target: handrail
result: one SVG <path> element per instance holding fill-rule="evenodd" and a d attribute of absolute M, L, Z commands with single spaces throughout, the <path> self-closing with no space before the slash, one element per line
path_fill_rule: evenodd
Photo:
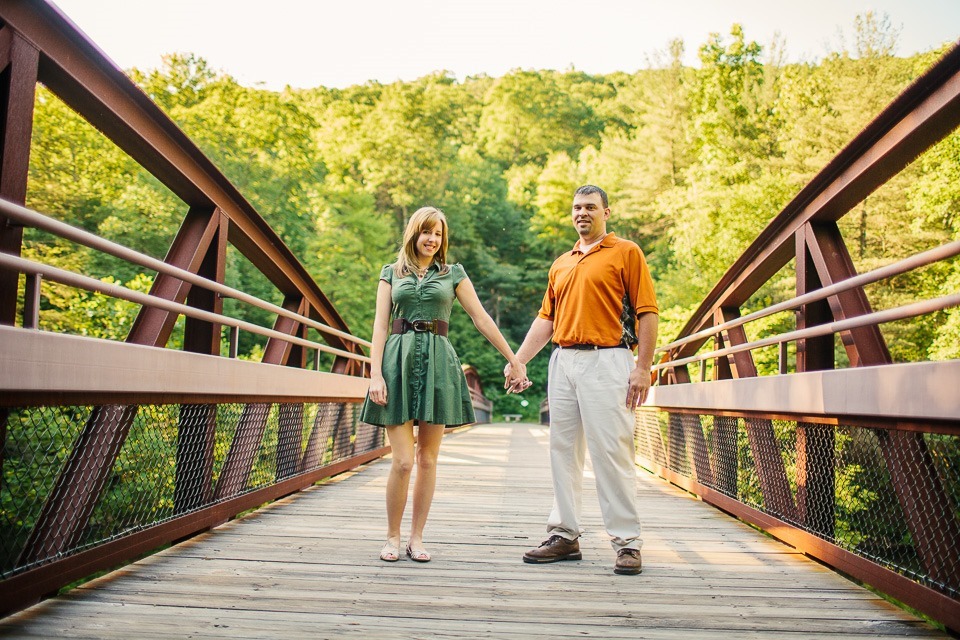
<path fill-rule="evenodd" d="M 371 346 L 370 342 L 311 319 L 307 317 L 255 297 L 233 288 L 169 264 L 62 222 L 0 198 L 0 214 L 28 226 L 43 230 L 113 256 L 202 287 L 260 308 L 297 321 L 321 331 L 326 332 L 367 347 Z M 366 361 L 356 354 L 337 349 L 323 348 L 327 352 Z M 172 311 L 175 309 L 157 304 L 150 305 Z M 274 331 L 277 337 L 286 335 Z M 297 342 L 285 337 L 288 342 Z M 178 305 L 182 308 L 193 308 Z"/>
<path fill-rule="evenodd" d="M 108 295 L 146 306 L 151 306 L 212 323 L 235 327 L 250 332 L 367 363 L 371 362 L 370 358 L 290 335 L 271 329 L 264 328 L 249 322 L 206 311 L 147 294 L 141 293 L 119 285 L 110 284 L 94 278 L 0 252 L 0 267 L 40 276 L 64 284 Z"/>
<path fill-rule="evenodd" d="M 952 289 L 927 293 L 923 299 L 874 312 L 865 285 L 960 255 L 960 242 L 950 242 L 859 275 L 838 221 L 917 158 L 960 127 L 960 41 L 860 132 L 782 209 L 716 283 L 671 342 L 655 350 L 662 355 L 650 404 L 638 412 L 636 438 L 638 458 L 657 474 L 835 568 L 928 615 L 955 631 L 960 630 L 960 518 L 957 514 L 959 435 L 956 425 L 955 377 L 960 360 L 895 363 L 880 325 L 960 306 L 960 293 Z M 739 317 L 740 307 L 794 259 L 797 296 Z M 748 341 L 745 324 L 788 310 L 796 310 L 795 329 Z M 781 375 L 762 375 L 751 351 L 779 344 Z M 686 365 L 713 360 L 713 380 L 706 381 L 707 366 L 700 364 L 701 381 L 693 385 Z M 796 342 L 796 367 L 788 373 L 786 359 L 788 342 Z M 838 369 L 837 345 L 845 350 L 850 366 Z M 711 336 L 717 336 L 715 349 L 697 353 Z"/>
<path fill-rule="evenodd" d="M 715 358 L 791 341 L 833 334 L 857 328 L 875 325 L 919 316 L 945 309 L 960 306 L 960 293 L 913 303 L 851 318 L 775 335 L 755 341 L 740 344 L 689 357 L 657 364 L 651 368 L 652 371 L 668 369 L 699 361 Z"/>
<path fill-rule="evenodd" d="M 955 241 L 914 255 L 907 258 L 839 282 L 764 308 L 749 314 L 705 329 L 657 348 L 654 353 L 668 352 L 678 347 L 705 337 L 716 335 L 731 328 L 741 326 L 755 320 L 785 311 L 847 291 L 922 267 L 960 254 L 960 241 Z"/>
<path fill-rule="evenodd" d="M 54 5 L 40 1 L 0 0 L 0 14 L 5 29 L 11 29 L 40 55 L 33 76 L 167 187 L 191 209 L 211 213 L 219 209 L 229 221 L 226 231 L 229 242 L 286 296 L 301 296 L 325 323 L 349 334 L 349 329 L 335 308 L 296 257 L 239 191 L 186 134 L 84 34 Z M 358 343 L 328 333 L 332 345 L 353 352 L 361 351 Z"/>
<path fill-rule="evenodd" d="M 712 320 L 713 310 L 725 306 L 738 307 L 793 257 L 793 241 L 798 230 L 812 222 L 834 222 L 848 212 L 860 201 L 899 172 L 917 156 L 955 128 L 960 120 L 960 39 L 955 46 L 907 88 L 824 167 L 770 223 L 718 281 L 679 333 L 680 338 L 698 331 Z"/>
<path fill-rule="evenodd" d="M 0 200 L 0 343 L 0 431 L 3 511 L 6 515 L 0 537 L 0 616 L 28 605 L 69 583 L 220 524 L 237 514 L 389 453 L 383 430 L 360 421 L 360 407 L 369 385 L 368 341 L 353 336 L 340 314 L 299 260 L 235 186 L 161 108 L 53 5 L 43 0 L 0 0 L 0 69 L 3 73 Z M 41 84 L 178 198 L 183 220 L 163 262 L 25 208 L 37 84 Z M 124 342 L 38 330 L 42 278 L 143 305 Z M 150 295 L 21 257 L 25 224 L 156 273 Z M 226 286 L 233 248 L 282 295 L 282 307 Z M 222 326 L 231 327 L 230 352 L 235 357 L 238 329 L 268 337 L 260 363 L 222 357 Z M 225 296 L 276 315 L 272 329 L 222 314 Z M 306 349 L 335 354 L 331 372 L 309 371 Z M 182 317 L 182 349 L 165 349 Z M 306 339 L 313 328 L 327 344 Z M 24 310 L 23 326 L 16 326 L 21 303 Z"/>

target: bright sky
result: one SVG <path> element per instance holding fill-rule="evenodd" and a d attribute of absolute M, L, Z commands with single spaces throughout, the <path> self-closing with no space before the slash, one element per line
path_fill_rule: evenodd
<path fill-rule="evenodd" d="M 630 72 L 647 67 L 650 56 L 665 49 L 670 39 L 681 38 L 686 44 L 686 64 L 696 64 L 696 51 L 712 31 L 727 35 L 735 22 L 744 25 L 746 37 L 767 46 L 778 31 L 785 41 L 788 60 L 816 60 L 845 43 L 852 50 L 854 17 L 869 10 L 886 15 L 900 31 L 898 54 L 908 56 L 960 38 L 960 0 L 579 0 L 269 0 L 54 0 L 64 13 L 122 68 L 159 68 L 164 53 L 189 52 L 204 57 L 213 68 L 226 72 L 247 86 L 260 85 L 270 89 L 349 86 L 369 81 L 412 80 L 437 70 L 451 71 L 459 79 L 482 73 L 497 77 L 515 68 L 564 70 L 572 67 L 589 73 Z"/>

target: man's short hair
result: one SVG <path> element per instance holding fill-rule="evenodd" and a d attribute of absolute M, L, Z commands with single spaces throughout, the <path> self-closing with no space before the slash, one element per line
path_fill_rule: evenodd
<path fill-rule="evenodd" d="M 608 200 L 606 192 L 598 186 L 592 185 L 585 185 L 580 187 L 576 190 L 574 195 L 584 195 L 599 194 L 601 197 L 604 209 L 608 208 Z"/>

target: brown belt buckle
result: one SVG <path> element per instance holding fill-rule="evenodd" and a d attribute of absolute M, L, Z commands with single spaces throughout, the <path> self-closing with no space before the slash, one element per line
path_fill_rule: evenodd
<path fill-rule="evenodd" d="M 431 332 L 436 333 L 436 321 L 415 320 L 408 323 L 413 331 L 418 332 Z"/>

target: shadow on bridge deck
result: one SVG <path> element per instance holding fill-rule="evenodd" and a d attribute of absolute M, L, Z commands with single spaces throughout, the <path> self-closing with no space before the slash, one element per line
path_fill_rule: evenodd
<path fill-rule="evenodd" d="M 644 522 L 644 574 L 618 577 L 612 573 L 613 554 L 603 531 L 590 473 L 585 494 L 584 561 L 537 566 L 522 564 L 521 553 L 541 540 L 551 498 L 545 429 L 537 424 L 484 425 L 447 436 L 442 449 L 439 488 L 426 534 L 435 561 L 424 565 L 405 560 L 390 565 L 377 560 L 384 530 L 383 495 L 389 464 L 382 461 L 289 498 L 1 621 L 0 635 L 46 637 L 146 638 L 150 637 L 471 638 L 591 637 L 622 638 L 947 637 L 924 623 L 829 570 L 653 476 L 642 473 L 639 490 Z"/>

